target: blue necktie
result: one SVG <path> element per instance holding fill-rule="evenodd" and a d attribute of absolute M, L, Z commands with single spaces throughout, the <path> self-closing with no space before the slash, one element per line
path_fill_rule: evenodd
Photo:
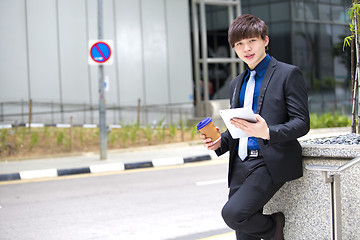
<path fill-rule="evenodd" d="M 244 108 L 248 108 L 252 109 L 253 104 L 253 100 L 255 84 L 255 77 L 256 71 L 254 70 L 250 72 L 250 76 L 246 86 L 246 89 L 244 99 Z M 247 144 L 248 142 L 248 137 L 244 137 L 239 139 L 239 147 L 238 154 L 242 161 L 244 161 L 248 154 Z"/>

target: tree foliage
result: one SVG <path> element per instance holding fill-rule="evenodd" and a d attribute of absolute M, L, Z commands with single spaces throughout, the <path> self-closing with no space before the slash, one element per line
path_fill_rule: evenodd
<path fill-rule="evenodd" d="M 357 0 L 354 0 L 348 12 L 351 22 L 349 23 L 351 35 L 346 37 L 345 36 L 343 48 L 346 46 L 351 46 L 351 61 L 353 66 L 356 60 L 356 68 L 355 71 L 352 66 L 351 70 L 352 82 L 352 123 L 351 125 L 352 129 L 352 133 L 356 133 L 356 109 L 356 105 L 358 105 L 357 109 L 359 109 L 359 105 L 360 103 L 358 98 L 360 73 L 360 50 L 359 29 L 360 5 Z M 358 110 L 357 118 L 360 119 L 359 111 Z M 360 125 L 358 125 L 358 133 L 360 128 Z M 355 56 L 357 57 L 355 61 Z M 357 122 L 360 124 L 360 121 Z"/>

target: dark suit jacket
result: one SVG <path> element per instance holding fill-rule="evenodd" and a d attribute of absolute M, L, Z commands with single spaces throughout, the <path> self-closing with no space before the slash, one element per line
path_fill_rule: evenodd
<path fill-rule="evenodd" d="M 310 124 L 308 108 L 308 98 L 304 79 L 299 68 L 279 61 L 272 57 L 265 74 L 262 82 L 258 99 L 256 112 L 265 119 L 268 125 L 270 133 L 270 140 L 257 139 L 258 143 L 266 165 L 273 179 L 274 183 L 278 183 L 292 180 L 302 176 L 302 149 L 297 139 L 307 133 L 310 128 Z M 219 156 L 230 150 L 229 173 L 229 181 L 231 178 L 232 168 L 232 164 L 237 155 L 239 140 L 232 138 L 228 130 L 222 134 L 221 145 L 215 152 Z M 230 82 L 230 102 L 231 108 L 235 108 L 239 107 L 239 99 L 240 89 L 244 80 L 245 71 Z"/>

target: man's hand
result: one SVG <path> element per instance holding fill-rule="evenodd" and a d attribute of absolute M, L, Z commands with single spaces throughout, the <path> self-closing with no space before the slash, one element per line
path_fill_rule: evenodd
<path fill-rule="evenodd" d="M 203 134 L 201 134 L 200 137 L 202 140 L 204 144 L 204 148 L 205 147 L 209 150 L 215 150 L 219 148 L 221 144 L 221 138 L 215 143 L 213 142 L 211 138 L 205 138 L 207 137 Z M 217 128 L 217 129 L 220 134 L 219 128 Z"/>
<path fill-rule="evenodd" d="M 252 123 L 242 119 L 238 118 L 234 118 L 230 120 L 231 124 L 240 129 L 246 133 L 250 136 L 269 140 L 270 139 L 269 130 L 268 126 L 266 122 L 260 115 L 256 114 L 255 116 L 256 116 L 257 121 L 256 123 Z"/>

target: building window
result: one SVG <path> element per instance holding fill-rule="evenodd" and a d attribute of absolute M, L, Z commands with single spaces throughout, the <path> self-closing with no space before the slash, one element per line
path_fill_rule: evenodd
<path fill-rule="evenodd" d="M 345 103 L 350 103 L 350 71 L 349 48 L 343 53 L 342 44 L 344 37 L 350 34 L 348 25 L 349 19 L 347 11 L 353 1 L 347 0 L 241 0 L 241 9 L 243 14 L 248 13 L 255 15 L 265 21 L 269 28 L 270 43 L 269 48 L 269 54 L 277 59 L 300 67 L 303 73 L 309 93 L 310 112 L 320 112 L 338 111 L 350 113 L 350 105 Z M 229 53 L 230 51 L 227 41 L 228 22 L 222 20 L 227 18 L 226 10 L 220 7 L 207 7 L 207 12 L 209 56 Z M 232 80 L 229 76 L 229 64 L 215 65 L 208 72 L 213 85 L 213 99 L 219 99 L 228 98 L 228 82 Z"/>

